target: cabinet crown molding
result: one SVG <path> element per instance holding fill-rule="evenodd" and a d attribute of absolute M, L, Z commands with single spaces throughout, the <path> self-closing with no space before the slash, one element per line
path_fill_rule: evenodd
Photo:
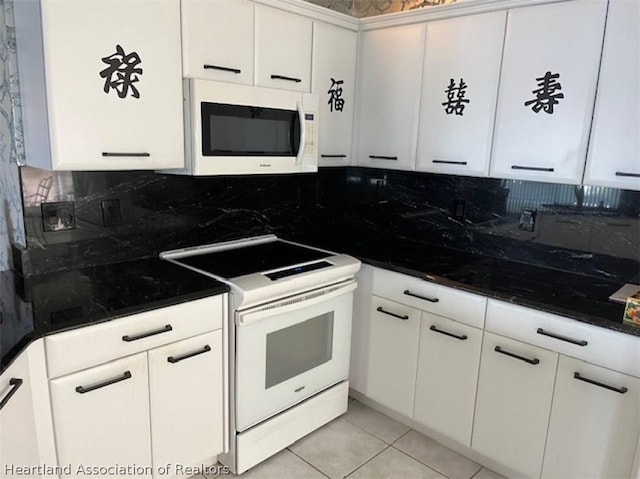
<path fill-rule="evenodd" d="M 355 31 L 359 30 L 360 20 L 349 15 L 344 14 L 301 0 L 252 0 L 253 3 L 260 4 L 286 11 L 290 13 L 299 14 L 310 18 L 314 20 L 325 21 L 334 25 L 346 28 Z"/>

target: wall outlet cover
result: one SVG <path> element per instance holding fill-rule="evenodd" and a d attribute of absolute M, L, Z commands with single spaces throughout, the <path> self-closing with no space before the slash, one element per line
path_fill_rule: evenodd
<path fill-rule="evenodd" d="M 54 202 L 50 203 L 42 203 L 41 208 L 43 228 L 43 232 L 54 232 L 75 229 L 76 225 L 74 206 L 74 202 Z"/>
<path fill-rule="evenodd" d="M 535 224 L 536 220 L 537 210 L 524 208 L 521 211 L 520 217 L 518 225 L 518 229 L 521 230 L 532 232 L 535 230 Z"/>

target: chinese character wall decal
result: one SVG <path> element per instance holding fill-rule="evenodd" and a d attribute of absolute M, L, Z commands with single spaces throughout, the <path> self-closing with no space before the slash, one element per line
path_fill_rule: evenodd
<path fill-rule="evenodd" d="M 128 54 L 124 50 L 120 45 L 116 45 L 116 52 L 106 57 L 101 60 L 109 66 L 100 72 L 100 76 L 105 78 L 104 92 L 108 94 L 111 88 L 115 90 L 120 98 L 125 98 L 131 88 L 131 95 L 135 98 L 139 98 L 140 94 L 134 83 L 139 82 L 139 77 L 143 72 L 142 68 L 135 68 L 141 64 L 141 60 L 137 52 L 134 51 Z"/>
<path fill-rule="evenodd" d="M 458 87 L 453 79 L 450 79 L 450 83 L 445 91 L 447 95 L 447 101 L 441 104 L 445 107 L 445 111 L 447 115 L 455 113 L 457 115 L 462 116 L 466 105 L 464 104 L 470 103 L 470 100 L 465 98 L 467 85 L 461 77 Z"/>
<path fill-rule="evenodd" d="M 344 107 L 345 99 L 341 98 L 343 90 L 341 86 L 344 82 L 343 80 L 335 80 L 334 78 L 330 78 L 332 83 L 329 90 L 326 92 L 330 95 L 328 103 L 330 106 L 330 111 L 333 112 L 334 110 L 342 112 Z"/>
<path fill-rule="evenodd" d="M 564 97 L 563 93 L 554 93 L 557 91 L 563 89 L 560 83 L 556 81 L 561 75 L 557 73 L 553 74 L 548 70 L 543 77 L 536 78 L 539 88 L 532 91 L 532 93 L 536 95 L 536 98 L 525 102 L 524 106 L 534 105 L 530 108 L 536 113 L 538 113 L 542 110 L 549 114 L 554 114 L 554 106 L 559 103 L 559 99 L 565 98 Z"/>

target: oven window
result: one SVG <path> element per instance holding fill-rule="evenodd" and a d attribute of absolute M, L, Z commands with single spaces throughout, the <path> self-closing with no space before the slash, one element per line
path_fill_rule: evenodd
<path fill-rule="evenodd" d="M 202 102 L 201 106 L 202 132 L 202 156 L 296 156 L 299 148 L 300 134 L 300 123 L 298 112 L 294 110 L 288 110 Z"/>
<path fill-rule="evenodd" d="M 266 375 L 265 388 L 267 389 L 327 362 L 332 358 L 334 312 L 332 311 L 286 328 L 267 334 L 266 339 Z"/>

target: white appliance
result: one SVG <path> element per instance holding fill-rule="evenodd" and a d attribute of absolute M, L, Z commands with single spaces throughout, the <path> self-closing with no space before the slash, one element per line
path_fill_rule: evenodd
<path fill-rule="evenodd" d="M 229 327 L 230 379 L 230 452 L 219 459 L 235 473 L 240 474 L 346 411 L 347 403 L 353 292 L 357 286 L 354 277 L 360 267 L 360 262 L 352 257 L 281 240 L 272 235 L 161 253 L 162 258 L 225 282 L 231 286 Z"/>
<path fill-rule="evenodd" d="M 196 175 L 267 174 L 316 172 L 318 165 L 318 116 L 319 102 L 318 95 L 306 93 L 195 79 L 184 79 L 185 168 L 162 171 L 166 173 Z"/>

